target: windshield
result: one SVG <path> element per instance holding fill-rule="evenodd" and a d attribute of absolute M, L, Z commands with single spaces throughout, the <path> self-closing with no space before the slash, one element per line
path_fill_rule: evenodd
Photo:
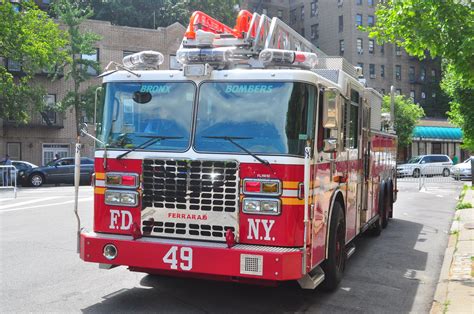
<path fill-rule="evenodd" d="M 151 136 L 157 136 L 162 138 L 146 148 L 147 150 L 182 151 L 189 147 L 192 122 L 193 105 L 195 94 L 195 87 L 193 83 L 187 82 L 148 82 L 138 83 L 125 82 L 121 83 L 107 83 L 104 104 L 102 111 L 102 123 L 98 125 L 98 138 L 107 144 L 107 148 L 124 148 L 131 149 L 136 148 L 149 140 Z"/>
<path fill-rule="evenodd" d="M 223 152 L 244 153 L 240 146 L 253 153 L 268 154 L 288 154 L 302 156 L 304 152 L 305 140 L 313 134 L 312 128 L 314 121 L 316 87 L 303 83 L 263 82 L 234 83 L 214 82 L 202 83 L 200 88 L 194 147 L 198 152 Z M 235 145 L 232 141 L 239 144 Z"/>
<path fill-rule="evenodd" d="M 419 163 L 419 161 L 420 161 L 422 157 L 416 156 L 418 157 L 413 157 L 409 160 L 408 161 L 407 163 L 411 164 L 410 163 L 414 164 L 415 163 Z"/>

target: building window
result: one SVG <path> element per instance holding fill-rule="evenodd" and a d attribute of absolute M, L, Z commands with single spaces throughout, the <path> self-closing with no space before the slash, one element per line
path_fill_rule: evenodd
<path fill-rule="evenodd" d="M 311 26 L 311 39 L 315 40 L 316 42 L 319 38 L 319 24 L 314 24 L 312 25 Z"/>
<path fill-rule="evenodd" d="M 358 37 L 356 45 L 358 55 L 359 54 L 363 54 L 363 41 L 360 37 L 359 39 Z"/>
<path fill-rule="evenodd" d="M 426 94 L 423 90 L 421 93 L 421 97 L 423 100 L 426 99 Z"/>
<path fill-rule="evenodd" d="M 375 79 L 376 78 L 375 69 L 375 64 L 369 64 L 369 74 L 371 79 Z"/>
<path fill-rule="evenodd" d="M 442 153 L 441 148 L 441 143 L 439 142 L 432 142 L 431 148 L 432 148 L 431 150 L 431 154 L 440 154 Z"/>
<path fill-rule="evenodd" d="M 54 160 L 56 154 L 61 158 L 70 156 L 70 148 L 69 144 L 43 144 L 42 150 L 43 160 L 43 165 L 47 165 L 50 161 Z"/>
<path fill-rule="evenodd" d="M 362 0 L 356 0 L 356 4 L 358 5 L 362 5 Z"/>
<path fill-rule="evenodd" d="M 81 55 L 81 59 L 86 60 L 98 62 L 99 60 L 99 49 L 97 48 L 95 52 L 96 53 L 88 54 L 83 54 Z M 92 66 L 88 66 L 87 69 L 87 73 L 90 75 L 94 75 L 92 76 L 98 75 L 98 71 L 93 67 Z"/>
<path fill-rule="evenodd" d="M 396 80 L 401 80 L 401 65 L 396 65 L 395 68 L 395 74 Z"/>
<path fill-rule="evenodd" d="M 436 81 L 437 72 L 436 69 L 432 69 L 431 72 L 431 81 L 434 82 Z"/>
<path fill-rule="evenodd" d="M 367 22 L 368 26 L 372 27 L 373 25 L 374 27 L 374 16 L 370 15 L 368 15 L 368 20 Z"/>
<path fill-rule="evenodd" d="M 413 102 L 415 102 L 415 90 L 411 90 L 410 93 L 410 97 Z"/>
<path fill-rule="evenodd" d="M 262 8 L 262 14 L 267 15 L 268 15 L 268 11 L 267 8 Z"/>
<path fill-rule="evenodd" d="M 384 54 L 384 44 L 381 44 L 380 47 L 380 53 L 383 54 Z"/>
<path fill-rule="evenodd" d="M 381 90 L 381 94 L 384 95 L 385 95 L 386 92 L 385 89 L 382 88 Z"/>
<path fill-rule="evenodd" d="M 20 72 L 21 70 L 21 62 L 9 59 L 7 59 L 7 67 L 8 71 L 13 72 Z"/>
<path fill-rule="evenodd" d="M 7 145 L 7 152 L 6 152 L 12 160 L 21 160 L 21 143 L 19 142 L 8 142 Z"/>
<path fill-rule="evenodd" d="M 385 75 L 385 65 L 381 65 L 381 77 L 383 78 Z"/>
<path fill-rule="evenodd" d="M 310 5 L 311 11 L 311 17 L 313 17 L 317 15 L 318 13 L 318 5 L 317 0 L 313 0 Z"/>
<path fill-rule="evenodd" d="M 338 23 L 339 27 L 339 32 L 343 32 L 343 15 L 340 15 L 339 18 L 339 25 Z"/>
<path fill-rule="evenodd" d="M 357 66 L 361 68 L 362 76 L 364 72 L 364 64 L 359 62 L 358 64 L 357 62 Z"/>
<path fill-rule="evenodd" d="M 290 11 L 290 22 L 291 24 L 295 24 L 297 19 L 296 13 L 296 9 L 294 9 Z"/>
<path fill-rule="evenodd" d="M 401 47 L 399 46 L 395 46 L 396 55 L 399 56 L 401 56 L 402 52 L 401 54 Z"/>
<path fill-rule="evenodd" d="M 305 28 L 302 28 L 300 33 L 304 38 L 305 36 Z"/>
<path fill-rule="evenodd" d="M 409 69 L 409 78 L 410 82 L 414 82 L 415 80 L 415 68 L 414 66 L 410 66 Z"/>
<path fill-rule="evenodd" d="M 368 0 L 368 6 L 372 7 L 374 5 L 374 1 L 372 0 Z"/>
<path fill-rule="evenodd" d="M 368 48 L 368 52 L 372 54 L 374 53 L 374 47 L 375 43 L 373 39 L 369 39 Z"/>
<path fill-rule="evenodd" d="M 340 55 L 343 55 L 344 51 L 344 40 L 341 40 L 339 41 L 340 45 Z"/>
<path fill-rule="evenodd" d="M 136 53 L 136 51 L 132 51 L 124 50 L 123 53 L 123 58 L 132 54 Z"/>
<path fill-rule="evenodd" d="M 420 75 L 420 80 L 423 81 L 424 81 L 426 76 L 426 72 L 425 68 L 421 68 Z"/>
<path fill-rule="evenodd" d="M 400 89 L 396 89 L 396 90 L 395 94 L 400 96 L 402 94 L 402 90 Z"/>
<path fill-rule="evenodd" d="M 362 14 L 356 14 L 356 26 L 362 26 Z"/>
<path fill-rule="evenodd" d="M 301 14 L 300 14 L 302 22 L 304 19 L 304 6 L 301 6 Z"/>
<path fill-rule="evenodd" d="M 277 17 L 281 19 L 283 16 L 283 10 L 278 10 L 277 13 Z"/>
<path fill-rule="evenodd" d="M 54 108 L 56 104 L 56 95 L 54 94 L 49 94 L 45 96 L 44 95 L 44 99 L 45 107 L 44 105 L 45 110 L 41 113 L 43 120 L 42 118 L 42 123 L 46 125 L 53 125 L 57 123 L 57 114 Z"/>

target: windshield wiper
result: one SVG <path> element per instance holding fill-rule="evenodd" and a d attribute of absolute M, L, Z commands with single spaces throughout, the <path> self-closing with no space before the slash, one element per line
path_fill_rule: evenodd
<path fill-rule="evenodd" d="M 138 149 L 143 149 L 152 145 L 160 140 L 171 139 L 180 139 L 184 137 L 169 136 L 149 135 L 141 135 L 143 136 L 138 136 L 136 137 L 148 138 L 148 140 L 141 144 L 117 156 L 117 159 L 120 159 L 124 157 L 130 153 Z"/>
<path fill-rule="evenodd" d="M 233 140 L 244 139 L 252 139 L 252 137 L 248 137 L 228 136 L 203 136 L 204 138 L 223 139 L 228 141 L 236 146 L 245 152 L 253 157 L 261 163 L 267 166 L 269 166 L 270 163 L 266 160 L 262 159 L 259 157 L 254 153 L 250 151 Z"/>

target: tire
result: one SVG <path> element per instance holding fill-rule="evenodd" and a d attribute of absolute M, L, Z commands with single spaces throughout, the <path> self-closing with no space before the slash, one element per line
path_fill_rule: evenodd
<path fill-rule="evenodd" d="M 413 172 L 413 177 L 415 178 L 419 178 L 420 176 L 420 169 L 415 169 Z"/>
<path fill-rule="evenodd" d="M 29 178 L 29 182 L 30 186 L 35 187 L 39 187 L 44 184 L 44 177 L 42 174 L 38 173 L 33 173 Z"/>
<path fill-rule="evenodd" d="M 384 207 L 385 202 L 385 198 L 382 189 L 380 186 L 378 205 L 379 208 L 378 219 L 374 222 L 370 231 L 371 236 L 379 236 L 381 233 L 384 227 L 383 228 L 383 224 L 385 213 Z"/>
<path fill-rule="evenodd" d="M 444 168 L 442 173 L 443 177 L 448 177 L 450 174 L 450 170 L 446 168 Z"/>
<path fill-rule="evenodd" d="M 326 291 L 332 291 L 336 289 L 342 279 L 343 274 L 345 267 L 346 258 L 345 241 L 345 222 L 343 210 L 341 204 L 335 201 L 331 216 L 331 223 L 329 232 L 328 251 L 327 259 L 321 265 L 325 275 L 325 279 L 321 285 L 321 288 Z"/>
<path fill-rule="evenodd" d="M 381 224 L 384 229 L 388 226 L 388 223 L 391 209 L 393 204 L 392 202 L 392 198 L 390 195 L 391 192 L 389 187 L 389 191 L 386 194 L 383 201 L 382 218 Z"/>

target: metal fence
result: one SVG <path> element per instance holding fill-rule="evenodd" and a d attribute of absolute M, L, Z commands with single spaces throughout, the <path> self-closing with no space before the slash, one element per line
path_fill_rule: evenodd
<path fill-rule="evenodd" d="M 17 194 L 17 170 L 14 166 L 10 165 L 0 165 L 0 191 L 5 191 L 12 190 L 13 194 L 13 197 L 16 198 Z"/>
<path fill-rule="evenodd" d="M 453 173 L 452 166 L 444 165 L 425 165 L 417 165 L 405 167 L 403 169 L 397 166 L 397 182 L 407 182 L 416 183 L 420 190 L 424 187 L 434 186 L 441 187 L 446 186 L 446 184 L 454 184 L 460 180 L 465 178 L 458 172 Z"/>

